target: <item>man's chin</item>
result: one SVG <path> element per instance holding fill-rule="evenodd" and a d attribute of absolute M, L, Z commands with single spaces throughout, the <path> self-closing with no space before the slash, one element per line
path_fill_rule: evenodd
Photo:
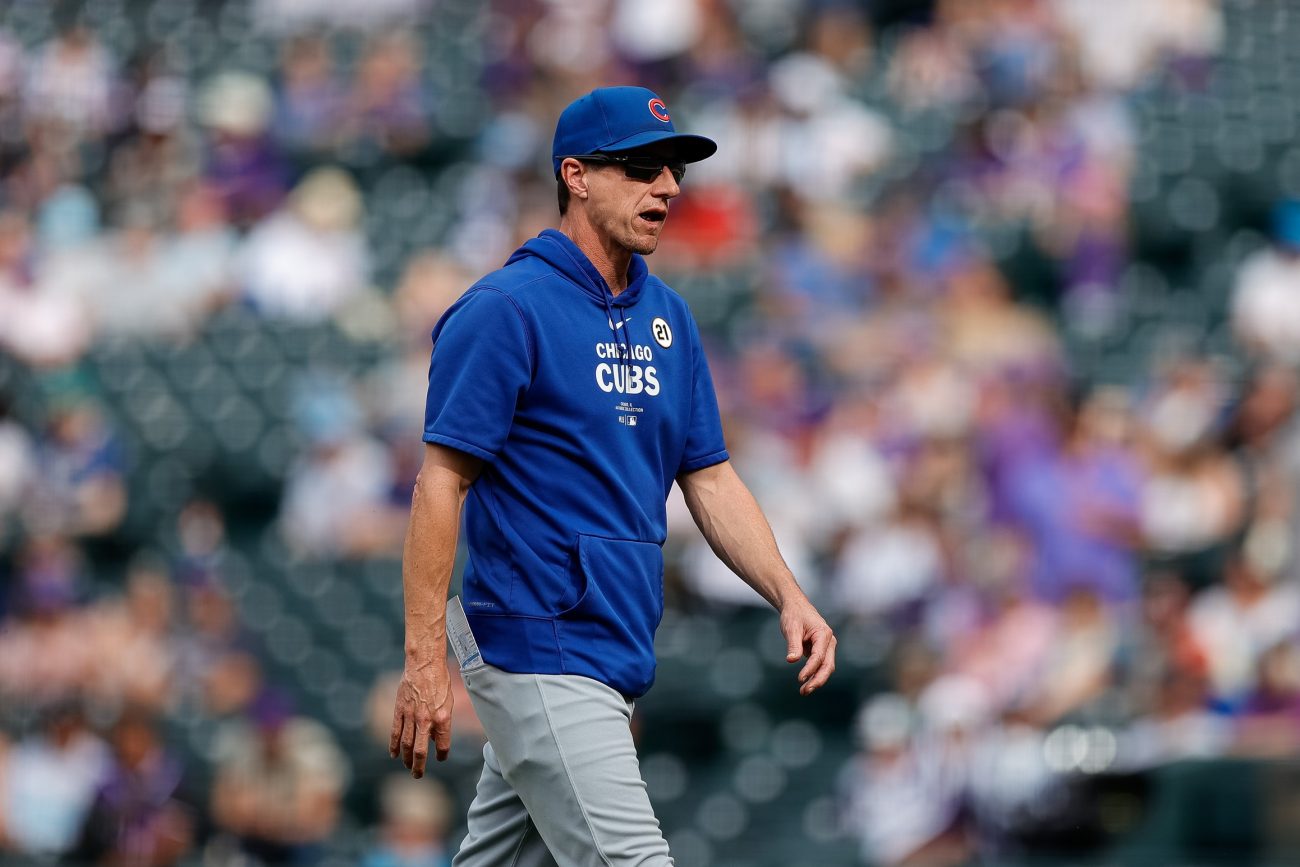
<path fill-rule="evenodd" d="M 658 235 L 635 235 L 628 247 L 634 252 L 644 256 L 652 254 L 657 248 L 659 240 Z"/>

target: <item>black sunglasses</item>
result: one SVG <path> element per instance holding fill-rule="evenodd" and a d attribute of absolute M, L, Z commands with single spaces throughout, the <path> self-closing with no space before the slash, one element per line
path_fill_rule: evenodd
<path fill-rule="evenodd" d="M 612 154 L 593 154 L 573 157 L 584 162 L 617 165 L 622 167 L 627 178 L 643 182 L 652 182 L 660 175 L 664 167 L 668 168 L 676 182 L 680 184 L 686 174 L 686 165 L 684 161 L 668 161 L 649 157 Z"/>

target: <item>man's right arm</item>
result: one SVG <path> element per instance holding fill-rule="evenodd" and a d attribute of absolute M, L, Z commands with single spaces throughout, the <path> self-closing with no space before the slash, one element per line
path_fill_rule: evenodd
<path fill-rule="evenodd" d="M 454 564 L 461 511 L 468 489 L 481 471 L 482 461 L 456 449 L 427 442 L 423 463 L 414 487 L 410 519 L 403 551 L 403 578 L 405 617 L 405 667 L 396 697 L 390 743 L 390 755 L 398 757 L 417 779 L 423 776 L 431 736 L 435 743 L 437 760 L 446 760 L 450 747 L 452 700 L 446 654 L 446 613 L 447 593 Z"/>

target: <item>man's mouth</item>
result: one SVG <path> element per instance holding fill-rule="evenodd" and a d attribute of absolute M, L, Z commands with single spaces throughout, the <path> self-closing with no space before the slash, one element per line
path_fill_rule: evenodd
<path fill-rule="evenodd" d="M 647 222 L 657 224 L 661 224 L 666 218 L 667 214 L 667 210 L 652 209 L 648 209 L 639 213 L 638 216 Z"/>

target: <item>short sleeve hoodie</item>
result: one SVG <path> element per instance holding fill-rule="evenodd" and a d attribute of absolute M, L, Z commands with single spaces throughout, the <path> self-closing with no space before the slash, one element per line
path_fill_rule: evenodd
<path fill-rule="evenodd" d="M 627 290 L 614 297 L 599 272 L 567 235 L 548 229 L 516 251 L 502 268 L 478 281 L 446 313 L 434 328 L 424 438 L 486 461 L 465 502 L 465 529 L 469 552 L 462 596 L 468 618 L 486 662 L 510 672 L 584 674 L 635 698 L 648 690 L 654 678 L 653 636 L 662 615 L 662 548 L 666 534 L 665 501 L 676 476 L 728 460 L 713 385 L 695 322 L 686 303 L 633 255 Z"/>

